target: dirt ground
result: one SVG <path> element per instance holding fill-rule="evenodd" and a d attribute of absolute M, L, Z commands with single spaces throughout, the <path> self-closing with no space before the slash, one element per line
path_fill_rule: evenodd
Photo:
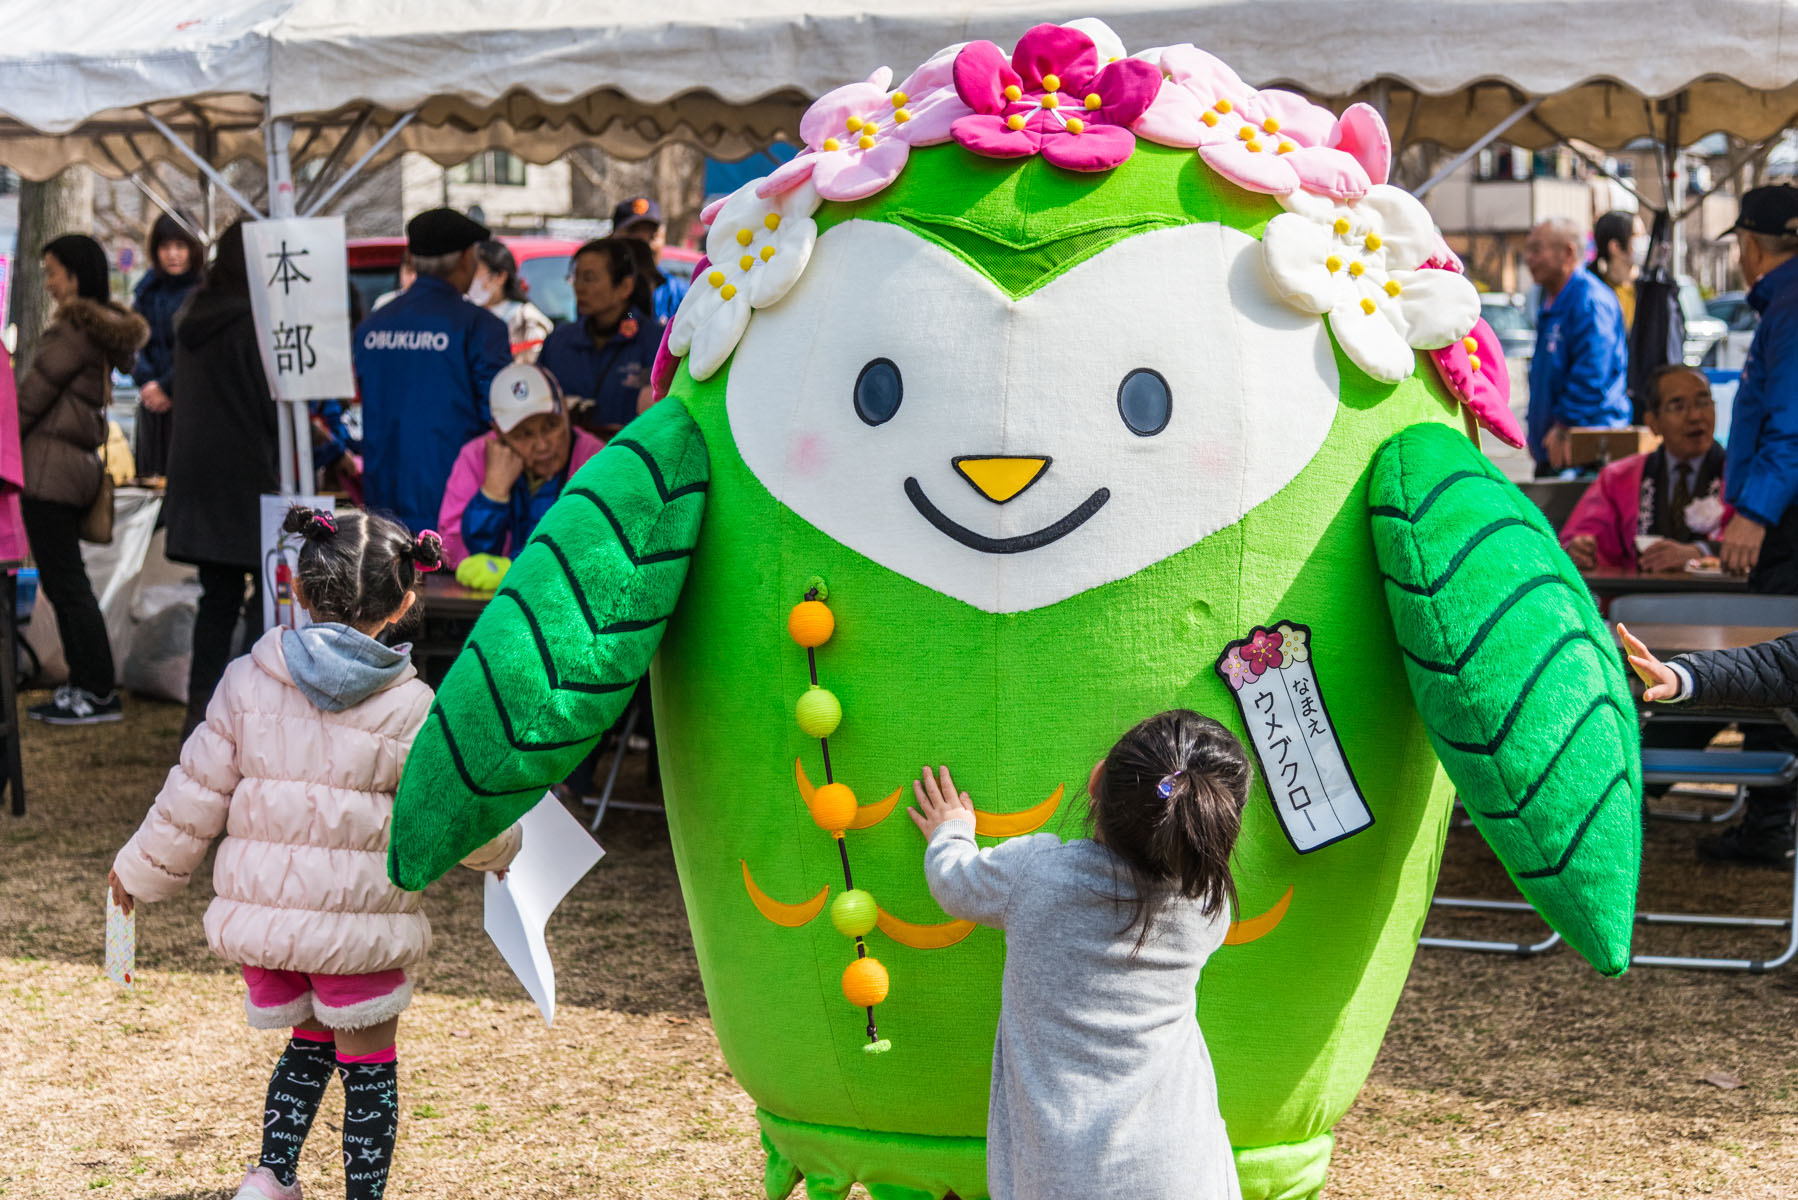
<path fill-rule="evenodd" d="M 1339 1128 L 1330 1200 L 1406 1197 L 1783 1197 L 1798 1194 L 1798 1056 L 1792 1049 L 1798 966 L 1759 977 L 1638 968 L 1619 981 L 1602 980 L 1563 946 L 1535 960 L 1422 949 L 1367 1089 Z M 401 1028 L 402 1125 L 391 1197 L 760 1197 L 761 1164 L 751 1103 L 736 1089 L 711 1035 L 662 821 L 655 815 L 618 813 L 601 832 L 608 858 L 566 900 L 550 929 L 559 972 L 557 1025 L 548 1030 L 481 931 L 479 878 L 464 871 L 432 889 L 431 911 L 439 939 L 430 977 Z M 30 815 L 0 823 L 0 1197 L 93 1195 L 179 1200 L 228 1198 L 257 1145 L 262 1090 L 282 1037 L 245 1029 L 235 973 L 205 951 L 199 919 L 211 890 L 204 884 L 139 916 L 139 989 L 126 996 L 100 976 L 103 880 L 111 855 L 139 820 L 175 753 L 180 709 L 138 700 L 121 726 L 25 732 Z M 1695 865 L 1696 826 L 1650 822 L 1643 895 L 1654 908 L 1779 913 L 1790 903 L 1790 874 Z M 1472 829 L 1451 832 L 1441 895 L 1502 897 L 1515 894 Z M 1782 931 L 1711 935 L 1658 927 L 1640 932 L 1638 950 L 1773 954 L 1784 944 Z M 341 1193 L 335 1148 L 342 1098 L 334 1087 L 303 1162 L 301 1181 L 315 1198 Z M 1454 937 L 1541 937 L 1534 917 L 1438 914 L 1425 932 Z"/>

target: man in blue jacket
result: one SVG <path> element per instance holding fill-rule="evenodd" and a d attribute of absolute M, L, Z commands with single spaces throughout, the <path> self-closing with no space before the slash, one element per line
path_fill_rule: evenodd
<path fill-rule="evenodd" d="M 1528 438 L 1538 477 L 1555 475 L 1571 466 L 1570 431 L 1573 427 L 1628 426 L 1632 412 L 1626 389 L 1627 335 L 1616 294 L 1591 272 L 1580 269 L 1584 238 L 1578 227 L 1563 219 L 1551 219 L 1532 228 L 1524 247 L 1525 264 L 1542 293 L 1535 350 L 1529 373 Z"/>
<path fill-rule="evenodd" d="M 1748 574 L 1749 590 L 1798 595 L 1798 373 L 1798 224 L 1798 187 L 1772 186 L 1752 189 L 1743 196 L 1735 231 L 1750 305 L 1761 314 L 1736 392 L 1725 461 L 1726 499 L 1736 508 L 1718 550 L 1726 570 Z M 1697 843 L 1703 857 L 1790 869 L 1794 856 L 1794 793 L 1789 787 L 1749 789 L 1744 819 L 1737 826 Z M 1794 742 L 1781 726 L 1749 725 L 1744 728 L 1745 749 L 1792 751 Z"/>
<path fill-rule="evenodd" d="M 434 209 L 415 216 L 407 225 L 408 251 L 417 280 L 410 287 L 362 321 L 354 336 L 354 367 L 363 408 L 364 492 L 369 509 L 392 513 L 415 533 L 433 527 L 455 459 L 463 445 L 489 428 L 488 390 L 494 376 L 512 360 L 506 323 L 462 295 L 476 274 L 475 245 L 490 238 L 488 228 L 451 209 Z"/>

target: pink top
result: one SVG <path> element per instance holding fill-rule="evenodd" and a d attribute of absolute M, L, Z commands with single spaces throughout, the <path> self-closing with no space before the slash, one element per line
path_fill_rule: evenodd
<path fill-rule="evenodd" d="M 15 379 L 10 355 L 4 345 L 0 343 L 0 560 L 22 560 L 29 554 L 19 504 L 19 496 L 24 482 Z"/>
<path fill-rule="evenodd" d="M 463 514 L 474 495 L 480 491 L 485 475 L 485 443 L 495 434 L 487 433 L 472 439 L 462 447 L 454 463 L 441 504 L 437 529 L 444 542 L 444 565 L 451 573 L 470 553 L 462 538 L 461 529 Z M 580 428 L 572 428 L 572 448 L 569 469 L 570 478 L 606 445 L 602 440 Z"/>
<path fill-rule="evenodd" d="M 1637 569 L 1636 538 L 1641 520 L 1642 482 L 1645 466 L 1653 452 L 1635 455 L 1607 464 L 1584 493 L 1559 535 L 1563 547 L 1575 536 L 1588 535 L 1595 539 L 1597 564 L 1602 567 L 1631 570 Z M 1734 511 L 1725 504 L 1719 528 L 1726 525 Z"/>

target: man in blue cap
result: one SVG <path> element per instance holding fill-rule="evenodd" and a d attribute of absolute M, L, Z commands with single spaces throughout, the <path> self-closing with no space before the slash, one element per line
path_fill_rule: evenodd
<path fill-rule="evenodd" d="M 658 204 L 648 197 L 638 196 L 621 201 L 613 210 L 613 235 L 644 241 L 649 247 L 652 259 L 659 263 L 666 243 L 662 215 Z M 671 320 L 689 288 L 689 280 L 663 274 L 661 283 L 653 287 L 654 317 L 664 325 Z"/>
<path fill-rule="evenodd" d="M 422 212 L 407 223 L 407 248 L 416 279 L 410 287 L 362 321 L 353 339 L 354 367 L 363 408 L 364 492 L 369 509 L 392 513 L 415 533 L 433 527 L 455 459 L 463 445 L 489 428 L 488 390 L 494 376 L 512 360 L 505 322 L 463 296 L 476 271 L 475 245 L 490 238 L 488 228 L 453 210 L 442 208 Z"/>
<path fill-rule="evenodd" d="M 1798 187 L 1770 186 L 1749 190 L 1743 197 L 1735 226 L 1742 272 L 1749 289 L 1748 302 L 1761 316 L 1746 358 L 1734 402 L 1725 460 L 1726 500 L 1736 509 L 1718 548 L 1723 567 L 1735 573 L 1747 573 L 1750 591 L 1798 595 L 1798 261 Z M 1744 819 L 1735 827 L 1698 842 L 1703 857 L 1790 869 L 1794 858 L 1794 792 L 1789 787 L 1749 789 Z M 1792 749 L 1794 744 L 1781 726 L 1751 725 L 1744 727 L 1745 749 Z"/>
<path fill-rule="evenodd" d="M 1583 232 L 1569 220 L 1551 219 L 1532 228 L 1524 245 L 1525 263 L 1542 296 L 1535 351 L 1529 370 L 1528 440 L 1538 477 L 1554 476 L 1577 464 L 1571 461 L 1570 432 L 1574 427 L 1628 426 L 1632 410 L 1626 391 L 1627 337 L 1617 296 L 1596 275 L 1580 268 L 1584 242 Z"/>

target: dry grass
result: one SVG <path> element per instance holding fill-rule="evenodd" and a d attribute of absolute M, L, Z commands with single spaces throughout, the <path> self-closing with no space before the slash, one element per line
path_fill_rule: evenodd
<path fill-rule="evenodd" d="M 1331 1200 L 1407 1197 L 1788 1196 L 1798 1192 L 1798 1062 L 1790 1029 L 1798 967 L 1763 977 L 1638 970 L 1618 981 L 1602 981 L 1564 948 L 1532 961 L 1422 950 L 1366 1093 L 1340 1127 Z M 478 879 L 460 872 L 431 893 L 439 947 L 427 985 L 402 1024 L 402 1127 L 392 1196 L 757 1197 L 761 1172 L 751 1105 L 730 1080 L 710 1033 L 663 825 L 653 816 L 608 817 L 605 863 L 568 898 L 551 931 L 560 973 L 557 1027 L 547 1030 L 481 932 Z M 103 877 L 112 852 L 127 837 L 174 755 L 180 710 L 138 701 L 123 726 L 25 734 L 32 815 L 0 823 L 0 1197 L 115 1195 L 165 1200 L 227 1197 L 256 1145 L 255 1115 L 280 1036 L 246 1030 L 235 972 L 206 953 L 198 928 L 207 886 L 140 915 L 140 989 L 127 997 L 99 977 Z M 1789 875 L 1692 866 L 1693 827 L 1653 823 L 1644 893 L 1658 907 L 1783 909 Z M 1507 895 L 1503 874 L 1470 830 L 1452 833 L 1443 888 L 1461 895 Z M 315 1198 L 339 1193 L 333 1145 L 342 1102 L 334 1088 L 301 1171 Z M 1432 918 L 1433 934 L 1534 936 L 1529 917 Z M 1727 944 L 1716 937 L 1651 929 L 1642 942 L 1669 951 Z M 1738 1076 L 1746 1086 L 1726 1092 L 1699 1082 L 1711 1070 Z M 1778 948 L 1778 934 L 1750 935 L 1762 955 Z"/>

